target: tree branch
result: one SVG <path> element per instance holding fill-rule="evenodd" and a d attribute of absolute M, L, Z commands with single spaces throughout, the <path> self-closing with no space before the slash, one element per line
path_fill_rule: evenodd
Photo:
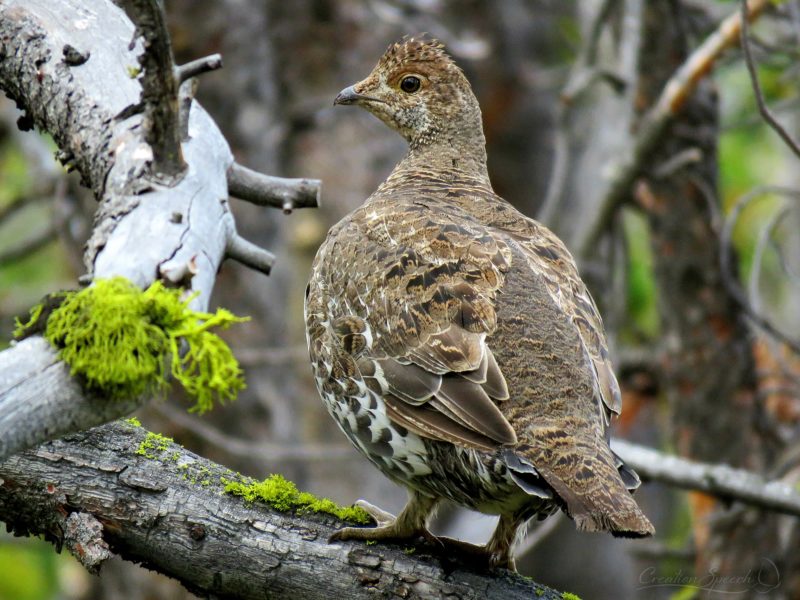
<path fill-rule="evenodd" d="M 126 12 L 136 26 L 136 33 L 141 35 L 144 41 L 144 51 L 138 59 L 145 73 L 141 79 L 142 87 L 142 100 L 145 110 L 145 140 L 153 150 L 153 170 L 155 174 L 176 177 L 185 171 L 187 167 L 181 151 L 180 118 L 178 96 L 179 83 L 176 74 L 170 41 L 161 3 L 157 0 L 125 0 L 121 3 L 127 8 Z"/>
<path fill-rule="evenodd" d="M 779 480 L 767 481 L 759 475 L 740 469 L 736 469 L 725 465 L 701 463 L 666 454 L 652 449 L 615 438 L 611 441 L 614 451 L 645 480 L 658 481 L 681 488 L 704 492 L 729 501 L 737 501 L 771 511 L 800 516 L 800 495 L 794 485 Z"/>
<path fill-rule="evenodd" d="M 800 355 L 800 340 L 794 339 L 786 334 L 766 317 L 757 311 L 748 298 L 746 293 L 738 281 L 737 275 L 733 270 L 731 253 L 733 228 L 743 210 L 755 199 L 767 193 L 774 193 L 800 201 L 800 191 L 795 189 L 776 186 L 759 186 L 740 197 L 725 219 L 720 236 L 720 270 L 723 282 L 728 293 L 739 305 L 747 317 L 758 327 L 777 340 L 787 345 L 794 352 Z M 716 205 L 711 205 L 711 211 L 718 211 Z"/>
<path fill-rule="evenodd" d="M 771 111 L 767 105 L 764 96 L 760 83 L 755 62 L 752 53 L 749 36 L 747 19 L 742 18 L 742 25 L 740 33 L 741 42 L 746 66 L 749 74 L 757 105 L 760 113 L 765 121 L 783 140 L 787 146 L 796 156 L 800 158 L 800 146 L 780 123 Z M 746 0 L 742 0 L 741 5 L 741 14 L 744 15 L 747 9 Z"/>
<path fill-rule="evenodd" d="M 616 210 L 630 197 L 633 184 L 652 153 L 658 146 L 670 122 L 679 113 L 699 82 L 709 73 L 716 61 L 726 49 L 737 43 L 742 25 L 742 16 L 738 11 L 725 19 L 719 26 L 686 60 L 666 84 L 658 100 L 642 120 L 635 142 L 618 163 L 612 183 L 607 194 L 604 198 L 597 218 L 578 244 L 580 256 L 588 256 L 608 226 Z M 770 5 L 770 0 L 750 0 L 747 4 L 747 14 L 750 21 L 755 19 Z"/>
<path fill-rule="evenodd" d="M 342 524 L 330 515 L 282 513 L 223 493 L 222 478 L 233 479 L 239 476 L 176 445 L 163 443 L 146 451 L 153 459 L 138 454 L 147 432 L 140 427 L 117 422 L 46 444 L 0 464 L 0 517 L 17 535 L 40 534 L 58 546 L 73 539 L 88 540 L 95 551 L 89 565 L 96 569 L 102 565 L 104 543 L 111 552 L 177 579 L 195 594 L 220 598 L 297 598 L 314 599 L 391 597 L 428 599 L 451 598 L 483 600 L 559 599 L 562 595 L 517 575 L 468 572 L 449 557 L 433 556 L 423 547 L 384 545 L 369 546 L 354 542 L 328 544 L 326 540 Z"/>
<path fill-rule="evenodd" d="M 134 27 L 122 10 L 108 0 L 4 0 L 0 5 L 0 86 L 26 113 L 25 120 L 52 134 L 62 154 L 81 173 L 84 183 L 92 189 L 100 203 L 84 258 L 88 272 L 83 281 L 121 276 L 146 289 L 157 278 L 182 285 L 192 296 L 191 309 L 206 311 L 219 266 L 232 240 L 239 240 L 228 204 L 227 171 L 234 161 L 228 143 L 212 119 L 196 101 L 188 104 L 188 136 L 181 149 L 188 167 L 183 177 L 168 187 L 152 180 L 150 163 L 159 152 L 145 137 L 140 109 L 142 91 L 136 78 L 140 46 L 126 44 L 134 38 Z M 87 396 L 45 341 L 38 337 L 0 352 L 0 460 L 34 444 L 123 416 L 148 399 L 140 398 L 118 404 Z M 171 84 L 150 80 L 161 77 L 174 82 L 174 65 L 164 63 L 170 55 L 168 39 L 163 40 L 163 15 L 147 14 L 138 27 L 157 56 L 146 57 L 145 104 L 178 101 Z M 155 0 L 130 0 L 144 11 L 154 10 Z M 73 49 L 65 54 L 65 44 Z"/>
<path fill-rule="evenodd" d="M 194 60 L 181 66 L 176 68 L 176 75 L 179 85 L 189 79 L 214 70 L 222 68 L 222 57 L 218 54 L 214 54 L 209 56 Z"/>
<path fill-rule="evenodd" d="M 265 175 L 242 166 L 237 163 L 233 163 L 227 173 L 229 190 L 231 195 L 257 205 L 281 208 L 287 214 L 296 208 L 318 207 L 321 189 L 321 181 L 313 179 L 289 179 Z"/>

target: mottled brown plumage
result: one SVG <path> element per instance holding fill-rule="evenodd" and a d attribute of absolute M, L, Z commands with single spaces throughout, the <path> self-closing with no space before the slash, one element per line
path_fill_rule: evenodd
<path fill-rule="evenodd" d="M 314 373 L 325 404 L 350 439 L 386 475 L 410 489 L 410 501 L 397 520 L 365 503 L 380 525 L 372 529 L 343 529 L 337 538 L 402 539 L 427 534 L 426 519 L 441 498 L 502 517 L 486 549 L 490 564 L 513 568 L 511 548 L 519 527 L 536 514 L 542 519 L 561 507 L 575 520 L 579 529 L 636 537 L 653 533 L 653 527 L 630 496 L 639 479 L 608 449 L 607 428 L 612 415 L 620 413 L 620 392 L 609 361 L 602 321 L 567 249 L 551 231 L 521 214 L 493 192 L 488 176 L 480 109 L 464 75 L 438 42 L 410 39 L 391 45 L 369 77 L 340 93 L 335 103 L 362 105 L 409 141 L 409 153 L 363 205 L 334 226 L 316 256 L 306 301 L 308 340 Z"/>

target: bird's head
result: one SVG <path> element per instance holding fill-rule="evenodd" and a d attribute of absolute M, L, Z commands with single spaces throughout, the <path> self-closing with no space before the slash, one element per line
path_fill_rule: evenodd
<path fill-rule="evenodd" d="M 354 104 L 363 107 L 399 133 L 409 142 L 412 148 L 428 145 L 436 142 L 453 144 L 458 139 L 478 136 L 483 140 L 480 109 L 469 83 L 462 71 L 445 51 L 443 44 L 435 40 L 408 38 L 390 45 L 368 77 L 340 91 L 333 104 Z"/>

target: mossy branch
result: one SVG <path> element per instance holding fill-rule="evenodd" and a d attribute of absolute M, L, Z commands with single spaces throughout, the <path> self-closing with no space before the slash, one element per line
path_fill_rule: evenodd
<path fill-rule="evenodd" d="M 220 308 L 216 313 L 197 312 L 188 307 L 192 297 L 184 297 L 181 289 L 168 289 L 159 281 L 143 291 L 122 277 L 98 281 L 84 290 L 53 294 L 43 303 L 32 308 L 28 323 L 18 321 L 14 334 L 18 339 L 39 331 L 58 351 L 59 358 L 69 365 L 71 374 L 78 378 L 89 392 L 106 397 L 111 401 L 163 393 L 168 387 L 169 371 L 195 401 L 192 411 L 204 412 L 211 409 L 215 400 L 222 402 L 233 399 L 245 385 L 241 369 L 227 344 L 213 331 L 247 320 Z"/>
<path fill-rule="evenodd" d="M 341 527 L 348 510 L 300 491 L 279 475 L 259 484 L 182 448 L 167 437 L 145 431 L 134 421 L 119 421 L 54 441 L 0 463 L 0 517 L 16 535 L 39 534 L 58 546 L 64 541 L 65 522 L 72 515 L 85 516 L 81 521 L 103 524 L 93 535 L 98 544 L 102 542 L 123 559 L 134 561 L 174 578 L 201 597 L 238 598 L 365 599 L 383 597 L 478 600 L 562 599 L 561 595 L 526 578 L 503 571 L 489 573 L 470 571 L 451 557 L 438 555 L 420 547 L 406 553 L 407 545 L 326 542 L 335 529 Z M 91 566 L 102 569 L 102 559 Z"/>

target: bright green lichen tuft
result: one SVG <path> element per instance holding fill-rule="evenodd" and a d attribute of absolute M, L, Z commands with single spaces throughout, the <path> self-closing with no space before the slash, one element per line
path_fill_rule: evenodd
<path fill-rule="evenodd" d="M 137 449 L 136 454 L 149 459 L 155 459 L 162 453 L 167 450 L 170 444 L 173 443 L 173 439 L 156 433 L 148 432 L 146 436 Z"/>
<path fill-rule="evenodd" d="M 125 423 L 134 427 L 141 427 L 141 423 L 138 418 L 134 417 L 130 417 L 130 418 L 124 420 Z"/>
<path fill-rule="evenodd" d="M 562 592 L 561 596 L 563 600 L 581 600 L 580 597 L 573 593 L 566 592 Z"/>
<path fill-rule="evenodd" d="M 544 595 L 545 593 L 545 592 L 544 588 L 537 587 L 535 591 L 536 595 L 540 597 Z"/>
<path fill-rule="evenodd" d="M 72 375 L 81 377 L 88 388 L 114 399 L 131 398 L 165 391 L 167 384 L 167 369 L 197 403 L 189 410 L 202 413 L 212 408 L 215 400 L 222 402 L 234 399 L 244 385 L 242 372 L 228 345 L 210 330 L 214 328 L 224 329 L 234 323 L 246 321 L 221 308 L 214 314 L 194 311 L 187 306 L 192 298 L 181 298 L 182 290 L 165 288 L 161 282 L 156 282 L 144 291 L 120 277 L 106 280 L 99 280 L 92 286 L 80 291 L 63 293 L 61 303 L 47 318 L 44 335 L 59 351 L 59 356 L 70 366 Z M 31 328 L 42 325 L 38 322 L 43 310 L 41 304 L 31 310 L 31 320 L 25 324 L 17 322 L 16 336 L 21 337 Z"/>
<path fill-rule="evenodd" d="M 238 481 L 221 480 L 225 487 L 225 492 L 242 497 L 249 502 L 260 501 L 265 503 L 277 510 L 283 512 L 295 511 L 299 514 L 311 512 L 330 514 L 343 521 L 364 525 L 372 523 L 371 517 L 360 507 L 342 507 L 327 498 L 317 498 L 310 493 L 298 491 L 296 485 L 277 473 L 260 482 L 250 480 Z"/>

